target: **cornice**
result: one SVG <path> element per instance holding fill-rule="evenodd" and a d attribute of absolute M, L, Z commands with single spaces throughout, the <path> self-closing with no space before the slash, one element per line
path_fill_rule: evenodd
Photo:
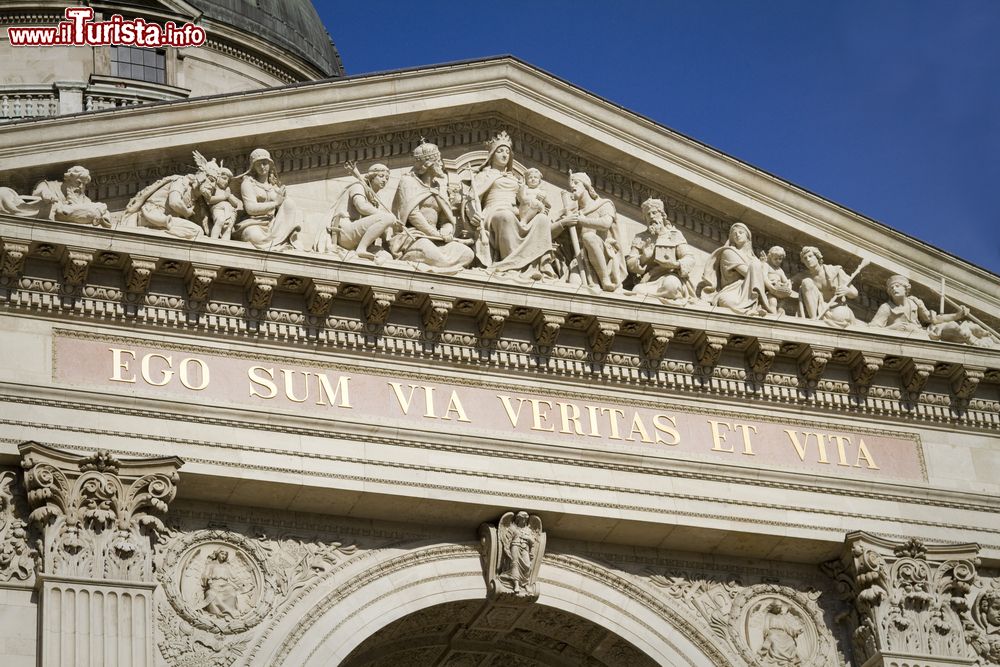
<path fill-rule="evenodd" d="M 2 296 L 9 312 L 69 321 L 110 323 L 113 328 L 174 327 L 176 322 L 205 335 L 276 341 L 290 349 L 328 345 L 351 353 L 380 354 L 462 365 L 474 358 L 477 368 L 542 377 L 572 377 L 601 384 L 703 392 L 707 395 L 742 397 L 752 406 L 758 401 L 850 414 L 881 415 L 906 423 L 937 422 L 995 431 L 1000 429 L 1000 403 L 991 391 L 976 397 L 978 385 L 993 386 L 1000 378 L 1000 354 L 990 350 L 859 330 L 833 330 L 822 323 L 790 318 L 747 318 L 706 309 L 672 307 L 622 295 L 594 294 L 561 284 L 495 282 L 486 274 L 444 276 L 416 273 L 408 267 L 340 261 L 308 253 L 272 254 L 215 241 L 186 242 L 149 232 L 104 230 L 44 221 L 0 218 L 0 237 L 17 261 L 5 259 Z M 561 329 L 586 333 L 604 322 L 615 322 L 619 337 L 634 339 L 636 353 L 599 350 L 602 338 L 591 336 L 589 346 L 577 347 L 521 339 L 431 330 L 432 322 L 424 318 L 424 326 L 398 325 L 389 314 L 394 309 L 423 311 L 430 298 L 453 304 L 455 315 L 475 317 L 492 307 L 501 319 L 531 324 L 545 313 L 562 319 Z M 288 298 L 280 308 L 270 301 L 255 310 L 246 304 L 212 301 L 212 283 L 246 291 L 254 276 L 265 276 Z M 334 288 L 337 302 L 359 310 L 355 316 L 314 310 L 308 297 L 313 286 Z M 370 285 L 389 296 L 378 331 L 368 331 Z M 149 293 L 151 275 L 187 282 L 186 294 Z M 60 267 L 61 282 L 24 272 L 26 258 Z M 951 395 L 924 389 L 929 376 L 950 383 Z M 719 358 L 726 349 L 744 358 L 742 368 Z M 899 379 L 875 383 L 875 371 L 884 367 Z M 783 359 L 799 371 L 772 371 L 773 359 Z M 853 379 L 845 380 L 829 372 L 836 367 L 850 369 Z M 205 274 L 196 294 L 189 276 Z M 771 356 L 760 363 L 755 352 L 766 346 Z M 100 283 L 92 277 L 91 266 L 105 270 Z M 717 341 L 710 355 L 703 355 L 704 341 Z M 108 282 L 108 271 L 120 273 L 119 281 Z M 133 267 L 143 266 L 144 276 L 133 276 Z M 664 345 L 650 345 L 657 336 L 663 336 Z M 664 347 L 678 352 L 663 356 Z M 920 376 L 908 372 L 919 365 Z M 42 236 L 45 242 L 24 240 Z"/>

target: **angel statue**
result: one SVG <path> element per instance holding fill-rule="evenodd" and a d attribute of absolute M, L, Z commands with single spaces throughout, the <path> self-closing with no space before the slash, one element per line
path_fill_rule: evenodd
<path fill-rule="evenodd" d="M 500 519 L 496 527 L 485 523 L 479 528 L 483 547 L 484 570 L 490 595 L 535 600 L 538 595 L 537 577 L 546 541 L 540 518 L 523 511 L 505 513 Z"/>

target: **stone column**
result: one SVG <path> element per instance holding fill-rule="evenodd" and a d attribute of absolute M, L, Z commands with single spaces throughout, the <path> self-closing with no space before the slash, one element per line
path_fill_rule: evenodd
<path fill-rule="evenodd" d="M 967 667 L 977 664 L 977 642 L 979 634 L 970 611 L 981 585 L 976 572 L 979 546 L 975 544 L 949 545 L 926 545 L 916 538 L 903 542 L 888 540 L 861 532 L 847 534 L 844 552 L 840 560 L 827 564 L 851 606 L 849 615 L 854 663 L 859 667 Z"/>
<path fill-rule="evenodd" d="M 28 519 L 42 536 L 41 568 L 36 581 L 42 618 L 39 664 L 45 667 L 96 667 L 107 665 L 122 667 L 152 667 L 154 662 L 153 592 L 157 584 L 153 574 L 153 545 L 166 530 L 161 520 L 175 494 L 181 460 L 175 457 L 118 460 L 105 451 L 84 457 L 29 442 L 20 446 L 25 486 L 32 511 Z"/>

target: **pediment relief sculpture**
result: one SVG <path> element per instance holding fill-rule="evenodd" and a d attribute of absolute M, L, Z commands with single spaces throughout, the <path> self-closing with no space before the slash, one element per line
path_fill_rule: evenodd
<path fill-rule="evenodd" d="M 985 347 L 1000 347 L 1000 334 L 954 302 L 950 313 L 932 313 L 910 292 L 907 279 L 895 275 L 886 283 L 887 301 L 876 311 L 869 298 L 862 306 L 857 281 L 873 258 L 859 258 L 852 271 L 824 260 L 824 250 L 818 246 L 754 248 L 754 231 L 743 222 L 732 223 L 723 243 L 713 248 L 711 239 L 687 237 L 678 229 L 662 199 L 649 198 L 641 204 L 641 222 L 622 214 L 612 199 L 600 196 L 587 172 L 571 171 L 564 186 L 544 181 L 541 170 L 516 162 L 512 136 L 501 130 L 482 149 L 445 161 L 437 145 L 424 140 L 412 151 L 412 167 L 399 170 L 375 161 L 362 173 L 354 162 L 347 163 L 350 178 L 296 186 L 294 195 L 278 178 L 276 165 L 266 148 L 252 150 L 247 171 L 239 175 L 194 151 L 195 173 L 167 176 L 140 190 L 126 206 L 118 227 L 135 226 L 186 239 L 208 238 L 230 243 L 245 243 L 260 250 L 323 254 L 334 260 L 369 262 L 433 273 L 477 275 L 520 283 L 541 282 L 674 306 L 769 318 L 796 318 L 838 328 L 863 329 Z M 72 167 L 61 182 L 43 180 L 29 198 L 0 187 L 0 213 L 105 226 L 112 220 L 105 205 L 93 202 L 84 193 L 91 176 L 84 167 Z M 798 258 L 800 271 L 785 259 L 787 254 Z"/>

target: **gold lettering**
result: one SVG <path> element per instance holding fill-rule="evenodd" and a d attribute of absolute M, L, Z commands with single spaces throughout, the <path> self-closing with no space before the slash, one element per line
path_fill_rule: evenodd
<path fill-rule="evenodd" d="M 253 384 L 257 384 L 269 390 L 269 394 L 265 394 L 258 392 L 252 385 L 250 388 L 250 397 L 257 396 L 266 399 L 270 399 L 275 397 L 277 393 L 277 387 L 272 381 L 274 376 L 273 369 L 258 366 L 254 366 L 248 369 L 248 377 Z M 265 377 L 257 372 L 267 374 Z"/>
<path fill-rule="evenodd" d="M 203 390 L 208 386 L 210 379 L 209 369 L 207 365 L 203 360 L 196 358 L 186 358 L 181 361 L 179 371 L 179 378 L 182 385 L 187 388 L 197 391 Z M 190 383 L 189 366 L 190 362 L 196 364 L 200 369 L 200 376 L 201 382 L 197 387 Z"/>
<path fill-rule="evenodd" d="M 552 409 L 552 404 L 548 401 L 536 399 L 529 399 L 531 405 L 533 420 L 532 430 L 551 432 L 555 432 L 555 427 L 550 425 L 548 428 L 542 427 L 542 420 L 548 418 L 548 412 L 543 413 L 539 407 L 544 404 L 548 409 Z"/>
<path fill-rule="evenodd" d="M 624 418 L 624 411 L 619 409 L 611 408 L 601 408 L 600 412 L 608 414 L 609 421 L 611 430 L 610 439 L 614 439 L 621 440 L 618 418 Z"/>
<path fill-rule="evenodd" d="M 388 382 L 404 414 L 407 415 L 409 410 L 414 392 L 417 386 L 415 385 L 409 385 L 410 390 L 408 396 L 404 399 L 402 387 L 400 383 L 392 382 Z"/>
<path fill-rule="evenodd" d="M 136 357 L 135 352 L 123 349 L 109 348 L 113 355 L 113 373 L 109 380 L 114 381 L 132 383 L 136 382 L 134 375 L 130 378 L 127 378 L 122 375 L 123 372 L 130 372 L 128 360 L 123 359 L 124 354 L 130 355 L 133 361 Z"/>
<path fill-rule="evenodd" d="M 864 458 L 868 468 L 874 470 L 878 470 L 880 469 L 876 464 L 863 438 L 859 438 L 858 454 L 855 467 L 861 467 L 860 459 Z"/>
<path fill-rule="evenodd" d="M 141 374 L 144 380 L 149 384 L 155 386 L 163 386 L 169 383 L 173 376 L 173 371 L 171 370 L 172 362 L 171 357 L 156 353 L 151 353 L 144 356 L 141 363 Z M 167 368 L 161 371 L 160 382 L 154 381 L 151 376 L 151 360 L 155 358 L 161 359 L 166 362 Z"/>
<path fill-rule="evenodd" d="M 656 414 L 653 419 L 654 427 L 658 432 L 655 436 L 656 440 L 656 444 L 664 444 L 670 446 L 675 446 L 679 444 L 681 439 L 680 433 L 676 429 L 676 418 L 665 414 Z M 659 432 L 672 437 L 672 442 L 660 438 Z M 670 425 L 663 424 L 664 420 L 669 420 Z"/>
<path fill-rule="evenodd" d="M 516 428 L 519 417 L 520 411 L 524 401 L 524 399 L 520 398 L 515 399 L 518 401 L 516 412 L 513 408 L 511 401 L 511 397 L 502 395 L 498 395 L 498 397 L 501 401 L 509 420 L 510 420 L 512 427 Z"/>
<path fill-rule="evenodd" d="M 317 401 L 317 405 L 328 405 L 324 400 L 324 395 L 332 407 L 342 390 L 343 394 L 338 407 L 345 408 L 351 408 L 349 397 L 349 376 L 340 376 L 337 381 L 337 385 L 335 391 L 331 386 L 329 381 L 325 374 L 319 373 L 317 377 L 319 385 L 319 397 Z"/>
<path fill-rule="evenodd" d="M 800 443 L 797 431 L 786 429 L 785 431 L 801 460 L 805 461 L 810 436 L 816 436 L 818 445 L 819 463 L 829 463 L 826 457 L 826 450 L 823 441 L 823 435 L 819 433 L 803 432 L 804 441 Z"/>
<path fill-rule="evenodd" d="M 846 446 L 851 445 L 850 438 L 845 436 L 829 435 L 828 438 L 836 444 L 838 453 L 838 464 L 842 466 L 848 466 L 850 465 L 847 460 L 846 451 Z"/>
<path fill-rule="evenodd" d="M 630 441 L 634 441 L 633 434 L 639 432 L 641 442 L 646 443 L 653 443 L 653 440 L 649 436 L 646 428 L 642 421 L 640 413 L 636 411 L 633 416 L 631 429 L 626 440 Z"/>
<path fill-rule="evenodd" d="M 601 435 L 599 430 L 597 416 L 598 409 L 596 406 L 588 405 L 586 407 L 588 413 L 590 428 L 590 432 L 588 435 L 595 437 L 600 437 Z"/>
<path fill-rule="evenodd" d="M 467 417 L 464 409 L 459 399 L 457 392 L 453 390 L 443 419 L 450 420 L 449 414 L 455 412 L 458 416 L 458 421 L 465 422 L 471 422 L 471 420 Z"/>
<path fill-rule="evenodd" d="M 296 397 L 294 393 L 294 376 L 297 372 L 285 369 L 280 369 L 284 382 L 284 392 L 289 401 L 299 403 L 303 403 L 309 398 L 309 380 L 310 372 L 303 372 L 305 389 L 305 396 L 301 399 Z"/>
<path fill-rule="evenodd" d="M 720 426 L 726 428 L 726 430 L 732 430 L 732 427 L 728 423 L 709 420 L 711 427 L 713 443 L 712 451 L 727 452 L 734 453 L 734 449 L 731 444 L 728 448 L 722 447 L 726 439 L 726 435 L 720 431 Z"/>
<path fill-rule="evenodd" d="M 584 435 L 579 419 L 580 415 L 579 407 L 572 403 L 557 402 L 560 412 L 562 426 L 560 430 L 561 433 L 569 434 Z M 574 424 L 572 432 L 569 425 L 571 421 Z M 570 410 L 572 414 L 568 414 Z"/>
<path fill-rule="evenodd" d="M 433 396 L 434 388 L 427 386 L 421 386 L 425 394 L 425 412 L 424 417 L 433 419 L 437 418 L 434 411 L 434 400 Z"/>
<path fill-rule="evenodd" d="M 743 454 L 753 456 L 754 454 L 752 450 L 749 432 L 752 430 L 754 434 L 758 433 L 757 429 L 754 425 L 738 424 L 738 423 L 734 426 L 741 431 L 744 448 Z"/>

